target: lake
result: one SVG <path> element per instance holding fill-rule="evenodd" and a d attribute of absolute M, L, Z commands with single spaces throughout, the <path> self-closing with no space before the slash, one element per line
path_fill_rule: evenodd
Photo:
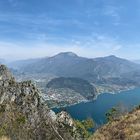
<path fill-rule="evenodd" d="M 97 99 L 93 101 L 85 103 L 82 103 L 70 106 L 65 108 L 66 110 L 73 118 L 81 120 L 88 118 L 88 117 L 93 118 L 93 119 L 98 125 L 102 125 L 102 124 L 106 123 L 106 119 L 105 115 L 107 111 L 113 107 L 120 105 L 118 104 L 123 104 L 123 105 L 128 107 L 130 109 L 134 108 L 135 106 L 140 105 L 140 88 L 137 88 L 132 90 L 126 91 L 124 91 L 116 94 L 112 94 L 106 93 L 99 95 Z M 54 108 L 56 109 L 52 109 L 57 113 L 64 109 L 63 108 L 57 109 L 59 108 Z"/>

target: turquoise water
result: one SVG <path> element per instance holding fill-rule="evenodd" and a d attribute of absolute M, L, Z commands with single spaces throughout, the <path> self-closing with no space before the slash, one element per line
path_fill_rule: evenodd
<path fill-rule="evenodd" d="M 93 118 L 93 119 L 96 123 L 100 125 L 106 123 L 106 119 L 105 115 L 107 111 L 113 107 L 119 105 L 117 104 L 122 104 L 126 106 L 130 109 L 130 108 L 134 108 L 135 106 L 140 105 L 140 88 L 136 88 L 138 89 L 128 90 L 130 91 L 124 91 L 120 93 L 116 94 L 111 94 L 105 93 L 98 96 L 97 100 L 90 102 L 86 103 L 82 103 L 71 106 L 65 108 L 66 110 L 73 118 L 81 120 L 85 119 L 89 117 Z M 57 108 L 53 109 L 56 112 L 58 112 L 64 109 L 60 108 L 62 109 L 55 109 Z"/>

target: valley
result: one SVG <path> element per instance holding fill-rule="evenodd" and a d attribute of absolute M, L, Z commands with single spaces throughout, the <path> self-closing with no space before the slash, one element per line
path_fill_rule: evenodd
<path fill-rule="evenodd" d="M 108 93 L 100 94 L 96 100 L 84 103 L 80 103 L 75 105 L 59 108 L 53 108 L 53 110 L 57 113 L 63 110 L 66 110 L 74 119 L 83 120 L 87 118 L 92 118 L 94 121 L 96 125 L 95 124 L 95 129 L 99 129 L 97 128 L 107 123 L 106 114 L 112 107 L 120 108 L 127 111 L 128 112 L 132 110 L 136 107 L 140 105 L 140 95 L 139 97 L 140 92 L 140 88 L 136 88 L 136 89 L 129 90 L 127 91 L 123 91 L 117 94 L 110 94 Z"/>
<path fill-rule="evenodd" d="M 42 92 L 42 97 L 44 98 L 44 102 L 47 102 L 50 108 L 59 107 L 64 107 L 82 102 L 87 102 L 96 99 L 100 94 L 105 93 L 109 93 L 113 94 L 132 89 L 134 89 L 140 86 L 140 65 L 125 59 L 119 58 L 115 56 L 111 56 L 96 58 L 87 58 L 81 57 L 71 52 L 63 52 L 65 53 L 60 53 L 54 56 L 36 59 L 22 60 L 12 62 L 7 64 L 18 81 L 32 80 L 36 85 Z M 51 86 L 47 87 L 49 86 L 51 82 Z M 95 89 L 94 90 L 89 89 Z"/>
<path fill-rule="evenodd" d="M 0 140 L 140 140 L 140 0 L 0 0 Z"/>

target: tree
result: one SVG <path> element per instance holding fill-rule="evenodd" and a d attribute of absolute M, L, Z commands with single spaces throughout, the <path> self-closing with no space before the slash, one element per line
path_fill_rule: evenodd
<path fill-rule="evenodd" d="M 82 121 L 76 120 L 75 121 L 76 128 L 77 130 L 83 137 L 84 138 L 86 139 L 87 138 L 91 135 L 90 130 L 90 129 L 94 128 L 94 121 L 90 118 L 87 119 Z"/>
<path fill-rule="evenodd" d="M 117 116 L 117 109 L 113 107 L 113 108 L 109 110 L 106 114 L 106 117 L 108 121 L 113 121 Z"/>
<path fill-rule="evenodd" d="M 112 108 L 106 113 L 106 117 L 108 121 L 112 121 L 119 118 L 121 116 L 127 113 L 128 111 L 128 107 L 121 103 L 120 102 L 117 106 Z"/>

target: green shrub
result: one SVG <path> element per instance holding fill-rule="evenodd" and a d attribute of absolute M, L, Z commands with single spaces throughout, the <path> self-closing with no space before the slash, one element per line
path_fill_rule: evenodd
<path fill-rule="evenodd" d="M 2 124 L 4 125 L 0 126 L 0 137 L 7 135 L 6 134 L 7 125 L 6 124 Z"/>
<path fill-rule="evenodd" d="M 112 121 L 116 118 L 117 114 L 118 113 L 116 108 L 113 107 L 113 108 L 109 110 L 106 114 L 106 118 L 108 121 Z"/>
<path fill-rule="evenodd" d="M 5 112 L 6 106 L 7 105 L 0 105 L 0 113 L 1 113 Z"/>
<path fill-rule="evenodd" d="M 26 120 L 26 117 L 22 115 L 19 115 L 19 116 L 16 120 L 17 123 L 20 124 L 25 124 Z"/>
<path fill-rule="evenodd" d="M 80 120 L 75 120 L 75 123 L 77 131 L 84 137 L 82 138 L 86 138 L 85 139 L 89 137 L 91 135 L 90 128 L 91 130 L 94 126 L 94 123 L 92 119 L 86 119 L 88 120 L 78 121 Z"/>

